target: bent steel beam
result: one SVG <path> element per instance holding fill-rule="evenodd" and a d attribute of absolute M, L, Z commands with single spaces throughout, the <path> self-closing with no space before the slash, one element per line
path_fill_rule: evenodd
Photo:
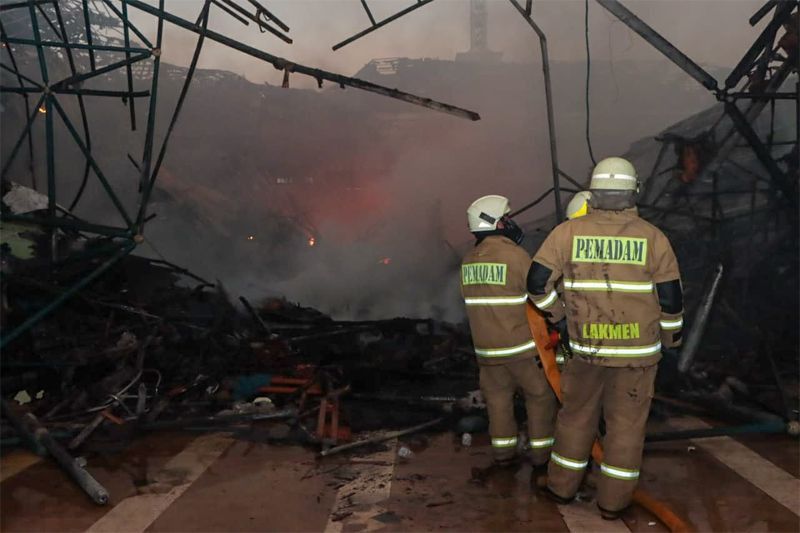
<path fill-rule="evenodd" d="M 480 119 L 480 115 L 473 111 L 383 86 L 362 80 L 295 63 L 244 44 L 211 30 L 202 30 L 194 23 L 149 5 L 139 0 L 122 0 L 130 6 L 160 18 L 187 30 L 198 34 L 203 33 L 209 39 L 271 64 L 278 70 L 284 70 L 309 76 L 315 79 L 321 84 L 323 80 L 329 81 L 341 86 L 347 86 L 393 98 L 409 103 L 475 121 Z"/>
<path fill-rule="evenodd" d="M 617 0 L 597 0 L 598 3 L 627 26 L 638 34 L 676 65 L 709 90 L 718 91 L 717 81 L 708 73 L 672 44 L 629 10 Z"/>

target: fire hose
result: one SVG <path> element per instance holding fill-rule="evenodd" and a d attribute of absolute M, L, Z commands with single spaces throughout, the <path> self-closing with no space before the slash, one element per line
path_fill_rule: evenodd
<path fill-rule="evenodd" d="M 543 369 L 547 380 L 557 397 L 559 401 L 563 403 L 561 389 L 561 374 L 556 362 L 555 346 L 551 341 L 546 322 L 542 315 L 528 301 L 526 310 L 529 326 L 538 350 Z M 677 515 L 664 503 L 655 499 L 644 491 L 637 488 L 633 495 L 633 501 L 654 515 L 673 533 L 680 533 L 690 531 L 689 525 Z M 603 455 L 603 450 L 599 439 L 596 439 L 592 446 L 591 454 L 595 462 L 601 463 Z"/>

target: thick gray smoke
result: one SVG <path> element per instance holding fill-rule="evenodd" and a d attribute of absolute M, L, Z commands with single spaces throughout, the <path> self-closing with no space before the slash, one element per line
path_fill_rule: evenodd
<path fill-rule="evenodd" d="M 306 56 L 305 62 L 354 74 L 368 59 L 411 51 L 407 37 L 431 24 L 464 38 L 446 41 L 427 30 L 416 56 L 442 55 L 447 60 L 414 60 L 366 65 L 356 76 L 481 112 L 482 121 L 470 122 L 350 89 L 282 89 L 221 72 L 199 71 L 168 152 L 151 209 L 158 217 L 149 224 L 140 253 L 164 257 L 210 279 L 220 279 L 232 293 L 251 297 L 282 296 L 342 318 L 381 318 L 401 315 L 457 320 L 464 314 L 458 295 L 457 265 L 471 238 L 466 229 L 465 207 L 479 195 L 507 194 L 515 207 L 529 202 L 550 187 L 551 177 L 541 68 L 534 36 L 505 2 L 490 3 L 490 45 L 517 62 L 472 63 L 451 61 L 454 52 L 468 48 L 466 10 L 460 2 L 440 2 L 427 16 L 422 12 L 370 37 L 377 48 L 363 46 L 349 56 L 350 68 L 319 50 L 348 33 L 343 27 L 317 35 L 296 26 L 297 34 L 317 46 L 315 55 L 303 43 L 291 57 Z M 597 157 L 624 152 L 630 144 L 712 104 L 711 96 L 601 13 L 593 3 L 592 28 L 606 31 L 594 40 L 598 58 L 592 63 L 592 140 Z M 584 137 L 585 119 L 582 2 L 541 4 L 541 17 L 552 26 L 565 30 L 553 33 L 551 48 L 560 163 L 564 171 L 582 182 L 591 166 Z M 90 107 L 97 155 L 122 198 L 136 198 L 136 174 L 125 154 L 140 154 L 139 136 L 128 132 L 127 109 L 117 102 L 99 101 Z M 61 203 L 68 204 L 77 188 L 82 164 L 76 149 L 60 149 Z M 241 60 L 235 53 L 211 46 L 204 65 L 215 66 L 223 56 L 225 65 L 260 81 L 275 69 Z M 98 183 L 93 179 L 75 213 L 95 221 L 115 221 Z M 177 97 L 183 72 L 169 66 L 162 87 L 158 114 L 161 134 Z M 19 103 L 4 98 L 2 153 L 7 154 L 20 123 Z M 179 62 L 194 41 L 170 35 L 174 60 Z M 551 201 L 519 217 L 523 223 L 553 210 Z M 30 182 L 21 161 L 14 168 L 20 182 Z M 45 170 L 41 158 L 36 165 L 40 186 Z M 289 3 L 276 3 L 275 11 L 296 9 Z M 513 32 L 497 32 L 498 23 L 516 28 Z M 139 128 L 145 124 L 144 106 L 139 107 Z M 319 10 L 332 9 L 333 2 L 321 2 Z M 69 145 L 62 128 L 59 147 Z M 648 13 L 658 9 L 642 3 Z"/>

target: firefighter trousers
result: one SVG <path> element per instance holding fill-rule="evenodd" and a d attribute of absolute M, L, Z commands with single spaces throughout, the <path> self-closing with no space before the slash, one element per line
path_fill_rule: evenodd
<path fill-rule="evenodd" d="M 481 365 L 480 370 L 480 385 L 487 407 L 491 440 L 494 459 L 500 461 L 513 458 L 516 454 L 518 444 L 518 426 L 514 413 L 514 394 L 517 389 L 521 389 L 525 399 L 530 455 L 534 466 L 547 463 L 554 440 L 553 432 L 557 407 L 557 400 L 542 371 L 534 358 L 516 360 L 505 364 L 491 365 Z"/>
<path fill-rule="evenodd" d="M 605 423 L 606 433 L 602 441 L 604 452 L 597 489 L 597 503 L 601 508 L 611 511 L 618 511 L 629 505 L 638 481 L 645 435 L 645 428 L 653 395 L 657 366 L 637 367 L 607 367 L 572 359 L 566 366 L 561 379 L 563 404 L 557 419 L 554 445 L 548 470 L 548 485 L 551 491 L 565 498 L 573 497 L 580 485 L 588 464 L 593 442 L 597 436 L 601 412 Z"/>

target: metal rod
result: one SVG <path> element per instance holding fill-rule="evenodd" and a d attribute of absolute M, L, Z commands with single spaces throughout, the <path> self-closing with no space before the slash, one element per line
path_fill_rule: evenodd
<path fill-rule="evenodd" d="M 40 112 L 40 108 L 44 102 L 45 94 L 43 93 L 38 100 L 29 116 L 25 127 L 10 153 L 0 173 L 0 176 L 5 177 L 18 152 L 18 151 L 26 137 L 29 134 L 33 124 Z"/>
<path fill-rule="evenodd" d="M 46 316 L 59 307 L 72 296 L 89 284 L 111 267 L 120 259 L 132 251 L 136 245 L 134 241 L 130 241 L 122 246 L 119 251 L 102 263 L 96 269 L 73 285 L 54 300 L 32 315 L 21 324 L 15 328 L 6 335 L 0 337 L 0 348 L 6 347 L 9 343 L 13 341 L 28 330 Z"/>
<path fill-rule="evenodd" d="M 374 444 L 423 430 L 438 424 L 445 418 L 440 417 L 419 425 L 403 430 L 387 432 L 380 435 L 359 441 L 337 446 L 320 452 L 320 456 L 327 456 L 359 447 L 370 444 Z"/>
<path fill-rule="evenodd" d="M 136 123 L 135 100 L 131 98 L 128 103 L 129 105 L 129 114 L 131 126 L 131 131 L 136 131 Z M 129 62 L 126 66 L 126 74 L 128 90 L 129 94 L 133 92 L 133 83 L 132 66 Z M 125 48 L 130 48 L 130 36 L 128 26 L 124 24 L 123 27 L 123 36 Z M 123 3 L 122 8 L 123 18 L 128 19 L 127 5 Z M 130 51 L 126 49 L 125 53 L 126 61 L 131 59 Z"/>
<path fill-rule="evenodd" d="M 685 373 L 689 369 L 699 347 L 720 283 L 724 270 L 722 263 L 719 263 L 716 268 L 712 282 L 705 294 L 699 306 L 692 322 L 692 326 L 687 335 L 686 342 L 681 350 L 678 364 L 678 368 L 681 373 Z"/>
<path fill-rule="evenodd" d="M 96 69 L 96 65 L 94 52 L 93 45 L 93 38 L 91 28 L 91 23 L 89 11 L 88 0 L 83 0 L 83 12 L 85 27 L 85 31 L 87 42 L 89 46 L 89 54 L 91 70 L 93 71 Z"/>
<path fill-rule="evenodd" d="M 151 50 L 147 48 L 123 46 L 103 45 L 91 45 L 80 43 L 69 43 L 45 40 L 40 43 L 42 47 L 53 48 L 73 49 L 103 51 L 118 52 L 147 53 Z M 36 45 L 35 40 L 16 37 L 7 37 L 7 42 L 12 44 L 31 45 Z"/>
<path fill-rule="evenodd" d="M 28 0 L 20 2 L 11 3 L 0 5 L 0 12 L 11 10 L 24 7 L 28 7 L 32 5 L 37 6 L 43 4 L 53 3 L 58 0 Z"/>
<path fill-rule="evenodd" d="M 342 86 L 348 86 L 401 100 L 416 105 L 432 109 L 472 120 L 481 120 L 478 113 L 461 108 L 385 87 L 366 81 L 341 75 L 295 63 L 243 44 L 225 36 L 210 30 L 203 31 L 207 38 L 225 45 L 251 56 L 273 64 L 277 69 L 282 70 L 288 68 L 293 72 L 309 76 L 321 83 L 324 79 Z M 192 32 L 198 33 L 202 31 L 193 23 L 149 5 L 139 0 L 122 0 L 131 6 L 167 21 Z"/>
<path fill-rule="evenodd" d="M 136 55 L 129 59 L 119 61 L 105 66 L 99 69 L 94 70 L 91 72 L 68 77 L 53 84 L 53 90 L 64 88 L 70 85 L 75 85 L 85 81 L 128 65 L 141 61 L 150 57 L 151 54 L 148 50 L 148 52 Z"/>
<path fill-rule="evenodd" d="M 559 170 L 555 121 L 553 106 L 551 82 L 549 63 L 549 57 L 546 37 L 544 33 L 516 0 L 510 0 L 511 3 L 528 23 L 535 32 L 539 38 L 544 79 L 550 150 L 554 197 L 557 223 L 564 221 L 564 213 L 562 207 L 560 191 Z"/>
<path fill-rule="evenodd" d="M 31 412 L 21 416 L 16 413 L 6 400 L 2 400 L 2 411 L 19 433 L 35 441 L 45 448 L 50 455 L 59 465 L 97 505 L 104 505 L 108 503 L 109 495 L 105 488 L 98 482 L 59 444 L 55 440 L 46 428 L 40 424 L 36 417 Z"/>
<path fill-rule="evenodd" d="M 778 4 L 782 0 L 768 0 L 762 7 L 757 10 L 755 14 L 750 17 L 749 22 L 750 26 L 755 26 L 762 18 Z"/>
<path fill-rule="evenodd" d="M 744 76 L 751 70 L 753 63 L 759 55 L 763 53 L 765 48 L 771 48 L 774 38 L 784 19 L 798 4 L 794 1 L 782 2 L 777 8 L 771 21 L 764 29 L 731 72 L 725 81 L 725 89 L 730 89 L 737 85 Z"/>
<path fill-rule="evenodd" d="M 368 5 L 366 0 L 361 0 L 361 3 L 370 21 L 373 26 L 377 24 L 377 23 Z"/>
<path fill-rule="evenodd" d="M 749 434 L 774 433 L 787 433 L 787 423 L 780 421 L 766 422 L 735 426 L 691 429 L 687 430 L 669 431 L 653 433 L 645 436 L 645 442 L 658 442 L 715 437 Z"/>
<path fill-rule="evenodd" d="M 731 119 L 735 127 L 748 143 L 753 150 L 758 159 L 766 169 L 775 184 L 781 188 L 787 196 L 787 198 L 792 198 L 792 191 L 783 172 L 772 157 L 769 151 L 763 144 L 743 114 L 733 102 L 725 102 L 725 111 Z"/>
<path fill-rule="evenodd" d="M 90 152 L 92 148 L 91 141 L 91 136 L 85 104 L 82 94 L 77 94 L 77 97 L 86 146 Z M 81 184 L 75 196 L 69 206 L 67 210 L 72 211 L 78 203 L 88 182 L 91 165 L 85 157 L 84 169 Z M 55 2 L 54 7 L 63 38 L 65 44 L 69 44 L 68 35 L 66 27 L 59 4 Z M 73 76 L 77 75 L 77 71 L 71 47 L 67 47 L 66 50 L 70 72 Z"/>
<path fill-rule="evenodd" d="M 25 215 L 3 214 L 2 221 L 14 222 L 14 221 L 49 227 L 56 227 L 97 234 L 112 237 L 126 237 L 130 235 L 130 230 L 127 228 L 122 228 L 89 223 L 79 219 L 59 218 L 44 218 Z"/>
<path fill-rule="evenodd" d="M 717 81 L 708 73 L 672 44 L 624 6 L 618 0 L 597 0 L 598 3 L 643 38 L 676 65 L 708 89 L 714 91 L 718 89 Z"/>
<path fill-rule="evenodd" d="M 372 26 L 336 44 L 331 48 L 335 51 L 371 33 L 376 30 L 401 17 L 432 2 L 434 0 L 418 0 L 417 3 L 390 16 L 376 23 L 373 22 Z"/>
<path fill-rule="evenodd" d="M 243 17 L 252 21 L 258 25 L 259 29 L 268 31 L 288 44 L 292 44 L 293 40 L 284 34 L 273 28 L 268 24 L 257 16 L 247 11 L 232 0 L 220 0 L 234 10 L 239 12 Z"/>
<path fill-rule="evenodd" d="M 116 16 L 120 18 L 125 26 L 129 27 L 130 30 L 143 42 L 145 46 L 152 50 L 153 44 L 149 40 L 137 27 L 130 22 L 129 18 L 124 15 L 112 2 L 111 0 L 103 0 L 107 7 L 111 9 L 115 14 Z"/>
<path fill-rule="evenodd" d="M 780 92 L 768 93 L 762 92 L 758 93 L 746 92 L 739 92 L 735 93 L 729 93 L 729 96 L 738 99 L 756 99 L 779 100 L 794 100 L 796 97 L 796 93 Z"/>
<path fill-rule="evenodd" d="M 72 137 L 81 150 L 94 171 L 109 197 L 128 226 L 131 227 L 133 223 L 124 206 L 117 196 L 101 169 L 95 160 L 91 152 L 81 139 L 62 107 L 54 96 L 50 99 Z"/>
<path fill-rule="evenodd" d="M 196 69 L 205 39 L 205 35 L 200 32 L 191 61 L 178 99 L 151 173 L 149 175 L 143 191 L 136 222 L 137 233 L 142 234 L 147 214 L 147 207 L 149 199 L 163 161 L 173 131 L 181 112 Z M 206 31 L 210 12 L 210 1 L 206 1 L 200 16 L 201 21 L 200 28 Z M 152 155 L 152 143 L 149 157 L 144 159 L 143 172 L 150 170 L 150 159 Z M 151 101 L 151 109 L 155 108 Z"/>
<path fill-rule="evenodd" d="M 44 91 L 44 87 L 38 82 L 28 77 L 21 74 L 16 67 L 12 68 L 0 63 L 0 68 L 9 72 L 13 74 L 19 78 L 37 87 L 39 89 L 38 93 Z"/>
<path fill-rule="evenodd" d="M 1 20 L 0 23 L 0 38 L 5 44 L 6 49 L 12 64 L 13 68 L 17 73 L 18 86 L 23 87 L 22 78 L 11 46 L 7 44 L 7 36 Z M 27 140 L 29 157 L 28 162 L 28 168 L 31 178 L 31 185 L 34 190 L 38 189 L 36 180 L 33 155 L 33 142 L 31 130 L 28 128 Z M 25 109 L 25 116 L 27 117 L 31 115 L 29 98 L 27 94 L 23 94 Z"/>

